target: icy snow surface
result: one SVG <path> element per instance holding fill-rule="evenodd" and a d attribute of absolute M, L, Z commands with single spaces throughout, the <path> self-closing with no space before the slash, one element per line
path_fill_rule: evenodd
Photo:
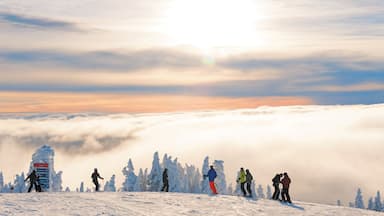
<path fill-rule="evenodd" d="M 296 202 L 291 206 L 275 201 L 261 199 L 256 201 L 235 196 L 226 196 L 224 195 L 212 196 L 201 194 L 168 193 L 152 192 L 110 192 L 88 193 L 62 192 L 60 193 L 0 194 L 0 215 L 105 215 L 157 216 L 162 215 L 172 216 L 181 215 L 191 216 L 194 215 L 207 215 L 211 216 L 220 215 L 232 216 L 243 215 L 249 216 L 278 215 L 303 216 L 347 216 L 384 215 L 384 214 L 371 211 L 352 208 L 300 202 Z"/>

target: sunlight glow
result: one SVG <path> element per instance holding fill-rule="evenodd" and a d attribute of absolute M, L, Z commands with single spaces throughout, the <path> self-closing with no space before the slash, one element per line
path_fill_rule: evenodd
<path fill-rule="evenodd" d="M 193 46 L 204 50 L 215 47 L 232 46 L 244 46 L 250 43 L 263 43 L 258 31 L 257 21 L 263 18 L 263 14 L 260 6 L 249 0 L 206 0 L 184 1 L 175 0 L 167 12 L 166 31 L 174 42 L 178 44 L 184 44 Z"/>

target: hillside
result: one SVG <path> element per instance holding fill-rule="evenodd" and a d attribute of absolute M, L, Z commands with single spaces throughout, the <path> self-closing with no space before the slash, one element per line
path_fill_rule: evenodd
<path fill-rule="evenodd" d="M 312 203 L 298 202 L 291 206 L 274 201 L 261 199 L 256 201 L 245 199 L 241 197 L 220 195 L 218 196 L 211 196 L 200 194 L 164 193 L 151 192 L 129 193 L 124 193 L 120 192 L 114 193 L 103 192 L 97 193 L 80 193 L 70 192 L 68 193 L 42 193 L 0 194 L 0 215 L 109 215 L 132 215 L 136 216 L 163 215 L 171 216 L 175 215 L 226 215 L 230 216 L 241 215 L 254 216 L 261 215 L 319 216 L 328 215 L 346 216 L 383 215 L 382 213 L 345 207 L 332 206 Z"/>

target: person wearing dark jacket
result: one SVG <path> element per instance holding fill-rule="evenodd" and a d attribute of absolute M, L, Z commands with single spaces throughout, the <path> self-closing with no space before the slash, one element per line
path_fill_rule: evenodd
<path fill-rule="evenodd" d="M 24 181 L 24 182 L 28 180 L 28 178 L 30 182 L 30 186 L 28 190 L 28 193 L 31 192 L 33 185 L 35 188 L 36 192 L 40 192 L 38 191 L 38 187 L 37 183 L 38 177 L 35 170 L 33 170 L 27 177 Z"/>
<path fill-rule="evenodd" d="M 99 178 L 103 180 L 104 178 L 100 176 L 97 170 L 97 168 L 95 168 L 94 171 L 91 176 L 92 180 L 95 185 L 96 189 L 95 187 L 95 191 L 99 191 L 99 186 L 100 186 L 98 181 L 98 177 Z"/>
<path fill-rule="evenodd" d="M 274 192 L 272 198 L 273 200 L 277 200 L 279 199 L 280 191 L 279 185 L 280 183 L 280 179 L 282 175 L 283 174 L 276 174 L 274 178 L 272 180 L 274 188 Z"/>
<path fill-rule="evenodd" d="M 289 193 L 289 188 L 291 181 L 291 180 L 286 172 L 285 174 L 284 172 L 284 176 L 282 180 L 281 179 L 282 186 L 283 184 L 282 195 L 282 199 L 284 202 L 288 202 L 291 203 L 291 199 Z"/>
<path fill-rule="evenodd" d="M 169 190 L 169 184 L 168 179 L 167 168 L 165 168 L 162 175 L 163 179 L 163 186 L 161 190 L 161 191 L 168 192 Z"/>
<path fill-rule="evenodd" d="M 247 196 L 252 197 L 251 182 L 252 184 L 253 177 L 249 170 L 250 169 L 246 169 L 246 185 L 247 191 L 249 195 Z"/>
<path fill-rule="evenodd" d="M 217 176 L 217 174 L 212 165 L 211 167 L 210 165 L 210 169 L 207 174 L 208 175 L 204 175 L 204 177 L 208 177 L 210 188 L 213 194 L 218 194 L 217 190 L 216 189 L 214 181 Z"/>

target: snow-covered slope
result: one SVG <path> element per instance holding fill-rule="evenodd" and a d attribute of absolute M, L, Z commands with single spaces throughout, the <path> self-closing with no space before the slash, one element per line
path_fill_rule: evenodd
<path fill-rule="evenodd" d="M 130 215 L 134 216 L 165 215 L 169 216 L 178 215 L 212 215 L 210 216 L 221 215 L 235 216 L 240 215 L 254 216 L 262 215 L 319 216 L 328 215 L 346 216 L 383 215 L 382 213 L 345 207 L 331 206 L 311 203 L 297 202 L 291 206 L 275 201 L 261 199 L 256 201 L 234 196 L 210 196 L 202 194 L 165 193 L 153 192 L 124 192 L 76 193 L 58 193 L 0 194 L 0 215 Z"/>

